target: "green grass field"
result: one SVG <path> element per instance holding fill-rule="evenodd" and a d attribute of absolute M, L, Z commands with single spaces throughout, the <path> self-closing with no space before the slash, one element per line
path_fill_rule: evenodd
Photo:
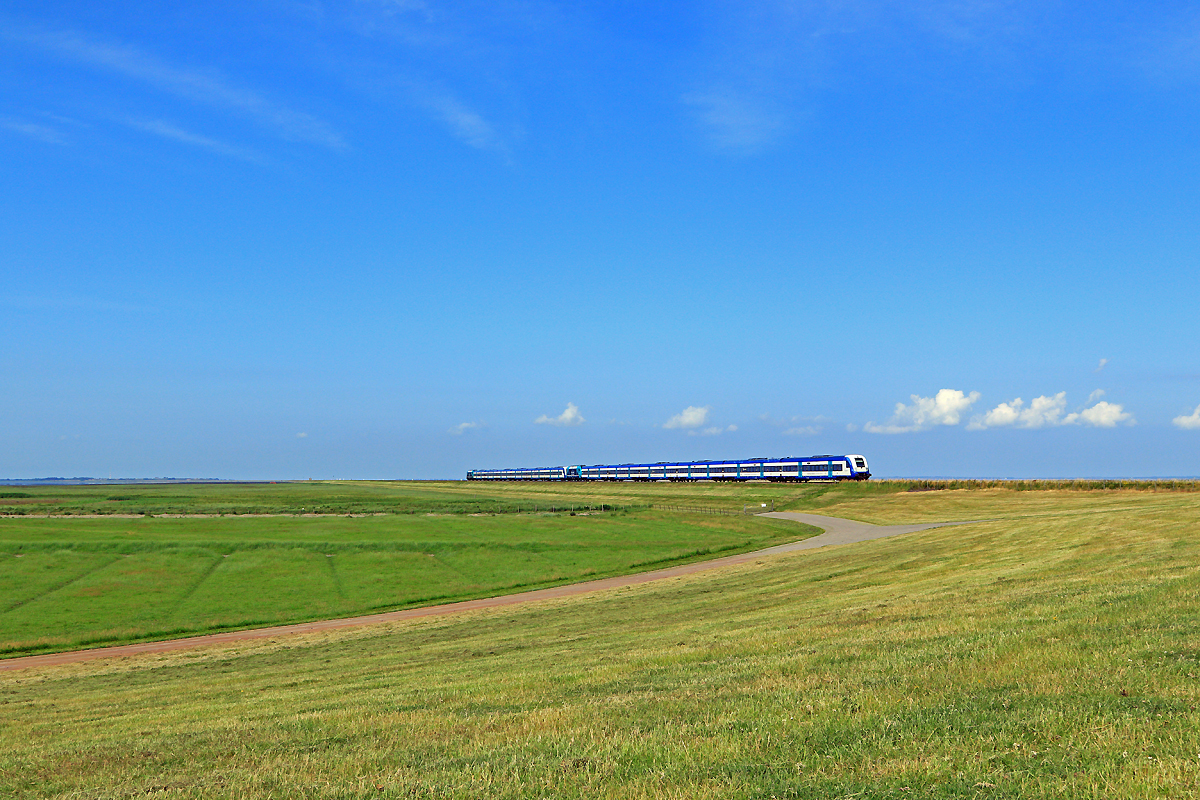
<path fill-rule="evenodd" d="M 640 570 L 757 548 L 817 533 L 790 523 L 746 517 L 673 516 L 642 509 L 631 512 L 530 513 L 490 515 L 268 516 L 178 518 L 24 517 L 0 519 L 0 653 L 10 656 L 95 645 L 358 614 L 415 605 L 484 596 Z"/>
<path fill-rule="evenodd" d="M 503 483 L 452 481 L 394 482 L 390 481 L 350 482 L 327 481 L 282 483 L 0 487 L 0 515 L 145 515 L 182 514 L 228 515 L 247 514 L 338 514 L 513 513 L 533 506 L 538 509 L 597 507 L 604 504 L 629 504 L 701 502 L 717 507 L 740 509 L 742 503 L 778 499 L 785 501 L 811 493 L 812 486 L 756 484 Z"/>
<path fill-rule="evenodd" d="M 797 553 L 659 583 L 540 604 L 202 650 L 0 674 L 0 796 L 116 798 L 137 796 L 366 798 L 370 797 L 855 798 L 1185 798 L 1200 793 L 1200 493 L 1162 491 L 871 491 L 822 493 L 822 512 L 889 523 L 928 519 L 987 519 L 983 522 L 832 549 Z"/>
<path fill-rule="evenodd" d="M 743 505 L 774 501 L 779 509 L 810 510 L 841 502 L 847 497 L 873 497 L 906 491 L 948 488 L 1035 490 L 1132 489 L 1142 491 L 1167 490 L 1179 492 L 1200 490 L 1197 481 L 1134 482 L 1130 481 L 872 481 L 866 484 L 672 483 L 501 483 L 453 481 L 373 481 L 369 482 L 333 481 L 238 484 L 196 484 L 0 487 L 0 517 L 48 515 L 138 515 L 339 514 L 512 513 L 534 509 L 597 507 L 601 505 L 702 505 L 716 509 L 739 510 Z"/>

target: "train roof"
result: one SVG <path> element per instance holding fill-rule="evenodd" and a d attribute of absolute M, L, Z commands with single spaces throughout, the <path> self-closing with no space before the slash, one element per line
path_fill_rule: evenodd
<path fill-rule="evenodd" d="M 684 461 L 632 462 L 613 464 L 586 464 L 580 466 L 591 467 L 602 467 L 661 466 L 679 464 L 732 464 L 762 462 L 816 460 L 847 457 L 843 455 L 837 455 L 825 454 L 825 455 L 770 457 L 760 457 L 744 459 L 712 460 Z"/>
<path fill-rule="evenodd" d="M 511 468 L 513 467 L 497 468 L 479 468 L 471 470 L 473 472 L 489 472 L 512 471 L 525 471 L 548 470 L 561 469 L 565 467 L 560 466 L 527 467 Z"/>
<path fill-rule="evenodd" d="M 845 454 L 820 454 L 822 455 L 770 457 L 758 457 L 743 459 L 680 461 L 639 462 L 629 462 L 614 464 L 589 464 L 577 465 L 584 468 L 607 467 L 647 467 L 677 465 L 721 465 L 771 462 L 804 461 L 820 460 L 838 458 L 847 458 Z M 473 469 L 472 472 L 537 471 L 563 469 L 564 466 L 555 466 L 487 468 Z"/>

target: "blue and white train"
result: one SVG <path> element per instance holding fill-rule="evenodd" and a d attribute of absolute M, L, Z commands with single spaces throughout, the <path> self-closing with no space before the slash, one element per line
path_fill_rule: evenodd
<path fill-rule="evenodd" d="M 763 458 L 735 461 L 662 462 L 651 464 L 583 465 L 518 469 L 472 470 L 467 473 L 467 480 L 518 481 L 697 481 L 701 480 L 730 481 L 762 480 L 783 482 L 812 481 L 865 480 L 871 476 L 865 457 L 859 454 L 779 458 L 775 459 Z"/>

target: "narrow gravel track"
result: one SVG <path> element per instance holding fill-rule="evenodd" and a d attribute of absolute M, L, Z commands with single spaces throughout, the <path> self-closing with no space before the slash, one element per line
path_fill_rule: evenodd
<path fill-rule="evenodd" d="M 848 544 L 882 538 L 949 525 L 968 524 L 964 522 L 952 522 L 881 526 L 826 516 L 789 512 L 773 512 L 759 515 L 805 523 L 823 529 L 824 533 L 809 539 L 742 554 L 652 571 L 506 595 L 362 616 L 213 634 L 184 638 L 0 660 L 0 671 L 4 671 L 69 664 L 103 658 L 125 657 L 149 653 L 160 653 L 227 643 L 292 635 L 440 615 L 533 602 L 637 585 L 712 569 L 751 562 L 766 556 L 796 551 Z"/>

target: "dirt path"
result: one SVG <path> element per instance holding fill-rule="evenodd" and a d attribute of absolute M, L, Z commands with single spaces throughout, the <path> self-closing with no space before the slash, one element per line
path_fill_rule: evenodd
<path fill-rule="evenodd" d="M 631 586 L 712 569 L 751 562 L 765 556 L 883 538 L 948 525 L 967 524 L 960 522 L 881 526 L 826 516 L 789 512 L 772 512 L 760 516 L 797 521 L 822 528 L 825 532 L 813 538 L 742 554 L 652 571 L 494 597 L 353 617 L 213 634 L 184 638 L 0 660 L 0 671 L 69 664 L 100 658 L 126 657 L 146 653 L 160 653 L 226 643 L 283 636 L 455 613 L 470 610 L 499 607 Z"/>

